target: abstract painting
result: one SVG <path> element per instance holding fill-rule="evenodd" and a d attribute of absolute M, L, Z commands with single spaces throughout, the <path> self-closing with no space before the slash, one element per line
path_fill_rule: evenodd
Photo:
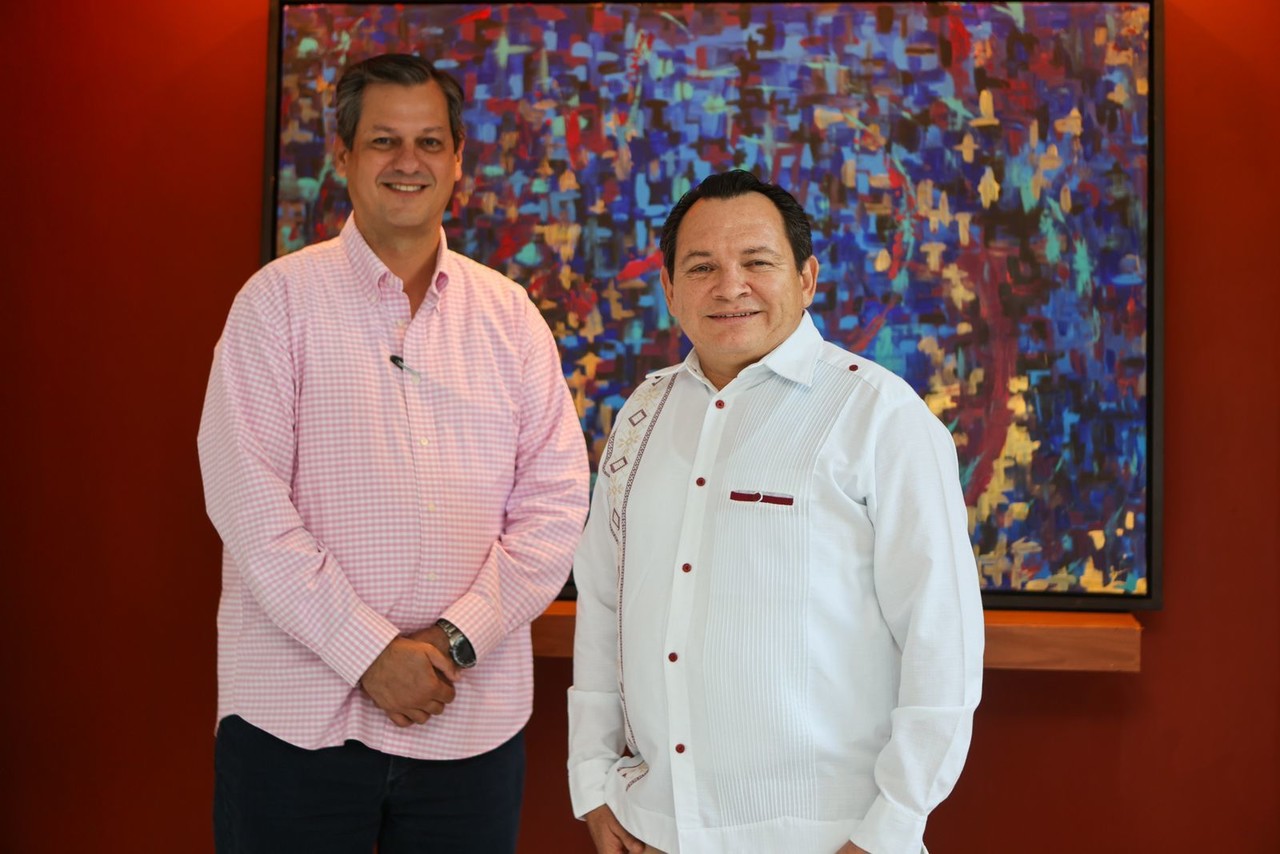
<path fill-rule="evenodd" d="M 337 235 L 350 209 L 342 181 L 332 172 L 333 86 L 346 65 L 381 51 L 419 52 L 458 78 L 467 95 L 464 173 L 445 221 L 450 246 L 522 283 L 553 329 L 594 464 L 621 404 L 646 372 L 682 359 L 688 346 L 667 310 L 658 280 L 660 227 L 673 202 L 711 172 L 740 167 L 791 190 L 810 214 L 821 273 L 812 316 L 823 336 L 904 376 L 951 431 L 957 447 L 985 602 L 988 606 L 1123 609 L 1158 606 L 1158 313 L 1157 32 L 1151 3 L 916 3 L 290 4 L 277 2 L 273 15 L 264 258 Z"/>

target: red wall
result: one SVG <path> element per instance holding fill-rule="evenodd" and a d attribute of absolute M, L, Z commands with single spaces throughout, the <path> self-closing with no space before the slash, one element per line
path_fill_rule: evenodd
<path fill-rule="evenodd" d="M 232 295 L 257 266 L 267 0 L 63 2 L 7 5 L 0 54 L 6 88 L 4 229 L 0 334 L 2 650 L 0 851 L 209 851 L 218 541 L 204 515 L 194 441 L 208 362 Z M 990 673 L 967 774 L 931 823 L 929 841 L 937 852 L 1274 851 L 1280 836 L 1278 566 L 1277 339 L 1277 158 L 1279 82 L 1273 43 L 1280 17 L 1269 0 L 1167 3 L 1166 138 L 1166 609 L 1141 618 L 1145 626 L 1141 675 Z M 563 772 L 565 661 L 541 661 L 523 851 L 588 851 L 583 831 L 569 816 Z"/>

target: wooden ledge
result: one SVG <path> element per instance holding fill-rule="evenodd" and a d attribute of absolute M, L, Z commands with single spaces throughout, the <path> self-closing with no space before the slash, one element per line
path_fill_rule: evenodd
<path fill-rule="evenodd" d="M 985 667 L 995 669 L 1139 672 L 1141 626 L 1132 613 L 1105 613 L 1038 611 L 990 611 L 985 611 L 986 631 Z"/>
<path fill-rule="evenodd" d="M 990 611 L 985 611 L 986 633 L 985 667 L 995 669 L 1126 672 L 1139 672 L 1141 626 L 1132 614 L 1041 611 Z M 575 602 L 555 601 L 532 625 L 533 655 L 547 657 L 572 657 Z"/>

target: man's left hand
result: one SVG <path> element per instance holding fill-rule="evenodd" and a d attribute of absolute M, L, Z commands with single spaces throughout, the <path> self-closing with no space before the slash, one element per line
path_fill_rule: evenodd
<path fill-rule="evenodd" d="M 434 646 L 448 658 L 452 661 L 452 653 L 447 636 L 442 628 L 438 624 L 433 625 L 407 636 L 413 640 L 428 643 Z"/>

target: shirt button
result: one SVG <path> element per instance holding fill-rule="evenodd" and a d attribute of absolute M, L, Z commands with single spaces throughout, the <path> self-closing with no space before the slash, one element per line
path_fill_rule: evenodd
<path fill-rule="evenodd" d="M 428 439 L 424 437 L 419 440 L 420 445 L 425 446 L 429 445 L 429 439 Z"/>
<path fill-rule="evenodd" d="M 859 369 L 857 364 L 851 364 L 848 369 L 851 371 L 855 371 L 855 372 Z"/>
<path fill-rule="evenodd" d="M 427 576 L 429 580 L 435 581 L 433 580 L 435 580 L 437 576 L 435 572 L 429 572 Z"/>
<path fill-rule="evenodd" d="M 668 656 L 669 661 L 674 662 L 678 661 L 678 654 L 674 652 L 670 652 Z"/>
<path fill-rule="evenodd" d="M 687 573 L 691 571 L 692 567 L 690 563 L 684 563 L 681 568 L 683 572 Z"/>
<path fill-rule="evenodd" d="M 706 481 L 704 477 L 700 477 L 695 480 L 696 485 L 700 487 L 705 485 Z"/>
<path fill-rule="evenodd" d="M 434 512 L 436 508 L 436 505 L 432 502 L 433 503 L 429 503 L 427 508 L 429 512 Z"/>
<path fill-rule="evenodd" d="M 725 406 L 725 402 L 722 400 L 715 400 L 715 407 L 718 409 L 723 409 Z"/>
<path fill-rule="evenodd" d="M 684 743 L 679 743 L 675 745 L 675 751 L 678 753 L 684 753 L 686 749 Z"/>

